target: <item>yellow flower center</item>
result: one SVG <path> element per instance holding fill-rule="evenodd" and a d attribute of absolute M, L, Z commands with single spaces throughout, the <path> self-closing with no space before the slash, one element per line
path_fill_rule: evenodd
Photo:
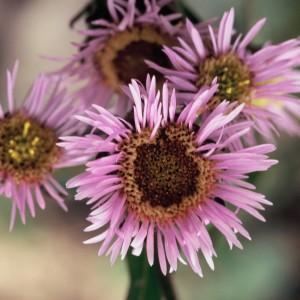
<path fill-rule="evenodd" d="M 36 120 L 26 116 L 24 113 L 19 112 L 12 115 L 8 115 L 4 119 L 0 120 L 0 170 L 2 174 L 9 175 L 19 182 L 21 181 L 31 183 L 41 180 L 44 176 L 50 172 L 54 163 L 59 159 L 60 151 L 56 145 L 57 139 L 55 132 L 51 129 L 45 127 Z"/>
<path fill-rule="evenodd" d="M 197 85 L 199 87 L 206 85 L 210 85 L 214 78 L 217 77 L 218 82 L 219 86 L 218 90 L 216 94 L 213 98 L 210 104 L 213 107 L 218 104 L 224 100 L 233 101 L 237 101 L 241 103 L 250 103 L 251 99 L 251 95 L 252 77 L 249 69 L 236 55 L 229 53 L 216 58 L 212 57 L 208 58 L 200 65 L 198 70 L 199 74 Z"/>

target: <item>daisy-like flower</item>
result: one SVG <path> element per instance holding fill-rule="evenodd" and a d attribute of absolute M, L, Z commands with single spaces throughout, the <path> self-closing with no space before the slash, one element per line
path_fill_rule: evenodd
<path fill-rule="evenodd" d="M 94 127 L 93 133 L 79 139 L 71 136 L 62 138 L 60 145 L 67 150 L 75 148 L 94 155 L 98 158 L 87 163 L 85 172 L 70 180 L 67 184 L 68 188 L 78 187 L 76 199 L 81 200 L 87 198 L 93 209 L 88 219 L 92 223 L 85 231 L 100 231 L 97 235 L 85 243 L 101 243 L 99 254 L 110 255 L 112 263 L 120 254 L 123 260 L 131 246 L 134 255 L 139 255 L 145 248 L 150 266 L 154 263 L 156 253 L 163 274 L 176 270 L 178 261 L 187 262 L 196 273 L 203 276 L 197 253 L 201 251 L 209 266 L 213 269 L 213 258 L 216 254 L 207 227 L 212 225 L 224 235 L 230 247 L 235 246 L 242 248 L 238 234 L 250 239 L 249 235 L 236 213 L 236 209 L 246 212 L 263 221 L 263 216 L 258 212 L 271 203 L 264 196 L 253 191 L 255 187 L 246 181 L 248 173 L 266 170 L 277 161 L 269 159 L 266 154 L 274 150 L 274 145 L 267 144 L 230 151 L 230 145 L 248 131 L 249 122 L 231 123 L 243 109 L 244 103 L 235 108 L 228 102 L 221 102 L 205 119 L 199 120 L 198 112 L 211 100 L 217 89 L 215 84 L 210 88 L 204 89 L 178 114 L 175 92 L 168 89 L 167 84 L 163 84 L 162 93 L 156 91 L 155 79 L 148 79 L 146 90 L 133 81 L 129 86 L 134 106 L 134 120 L 131 124 L 96 105 L 83 116 L 78 116 L 79 120 Z"/>
<path fill-rule="evenodd" d="M 190 36 L 185 40 L 179 38 L 179 46 L 173 47 L 165 47 L 164 50 L 172 64 L 172 68 L 165 68 L 155 63 L 149 63 L 152 67 L 164 74 L 179 92 L 177 96 L 188 102 L 193 94 L 197 93 L 202 87 L 210 84 L 217 77 L 219 87 L 217 92 L 208 104 L 208 108 L 214 108 L 225 99 L 231 102 L 235 101 L 246 104 L 243 113 L 243 117 L 254 121 L 254 130 L 268 139 L 273 139 L 279 130 L 292 134 L 300 134 L 300 101 L 293 93 L 300 93 L 299 72 L 294 68 L 299 67 L 300 49 L 300 39 L 293 39 L 275 45 L 269 44 L 259 50 L 252 52 L 248 50 L 248 46 L 264 25 L 265 19 L 258 21 L 244 37 L 238 34 L 232 42 L 233 32 L 234 12 L 232 8 L 229 12 L 225 12 L 220 22 L 217 33 L 208 25 L 209 36 L 203 37 L 191 22 L 186 21 L 186 36 Z"/>
<path fill-rule="evenodd" d="M 159 73 L 148 67 L 144 60 L 147 59 L 166 67 L 170 66 L 168 59 L 162 50 L 162 45 L 174 45 L 176 40 L 175 36 L 179 30 L 179 25 L 173 25 L 172 21 L 179 19 L 180 15 L 176 13 L 160 13 L 161 9 L 171 1 L 167 0 L 143 0 L 144 3 L 142 13 L 139 9 L 142 1 L 129 0 L 106 0 L 110 18 L 96 20 L 91 23 L 96 27 L 94 28 L 79 31 L 85 38 L 85 42 L 76 46 L 78 51 L 61 71 L 77 81 L 84 81 L 78 91 L 78 95 L 84 102 L 88 106 L 94 103 L 107 107 L 114 94 L 116 104 L 115 108 L 117 112 L 124 114 L 128 107 L 128 101 L 121 88 L 124 84 L 128 84 L 133 77 L 143 82 L 146 80 L 146 74 L 150 72 L 157 75 L 158 81 L 164 77 Z"/>
<path fill-rule="evenodd" d="M 1 179 L 0 194 L 12 200 L 12 211 L 10 228 L 12 230 L 18 210 L 22 221 L 25 224 L 27 207 L 34 218 L 36 211 L 36 205 L 44 210 L 46 197 L 52 197 L 64 210 L 68 210 L 63 199 L 68 193 L 53 176 L 53 171 L 60 168 L 75 165 L 83 162 L 82 158 L 75 157 L 72 152 L 61 149 L 56 144 L 60 135 L 73 134 L 81 127 L 76 120 L 71 118 L 75 111 L 70 104 L 70 100 L 66 96 L 66 90 L 59 85 L 60 78 L 49 78 L 43 75 L 39 76 L 34 83 L 29 94 L 22 105 L 16 105 L 13 93 L 18 67 L 18 61 L 11 72 L 7 70 L 7 112 L 0 104 L 0 175 Z"/>

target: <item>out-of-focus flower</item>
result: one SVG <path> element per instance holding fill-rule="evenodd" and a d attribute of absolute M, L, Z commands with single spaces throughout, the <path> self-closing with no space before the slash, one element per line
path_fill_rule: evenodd
<path fill-rule="evenodd" d="M 12 212 L 10 229 L 12 229 L 15 221 L 17 210 L 24 224 L 26 220 L 26 210 L 29 209 L 30 214 L 34 217 L 36 213 L 36 205 L 43 209 L 45 208 L 45 198 L 51 196 L 64 210 L 68 210 L 63 199 L 68 193 L 56 180 L 53 175 L 54 170 L 84 162 L 83 158 L 78 159 L 69 151 L 59 148 L 56 144 L 60 135 L 73 134 L 81 127 L 76 120 L 70 117 L 77 111 L 71 106 L 71 101 L 66 96 L 66 90 L 60 86 L 60 78 L 49 78 L 43 75 L 39 76 L 34 83 L 29 94 L 22 105 L 17 105 L 14 100 L 13 91 L 18 69 L 18 63 L 16 63 L 12 72 L 7 71 L 7 112 L 0 104 L 0 175 L 1 179 L 0 194 L 10 198 L 12 202 Z"/>
<path fill-rule="evenodd" d="M 208 25 L 209 36 L 203 37 L 191 22 L 186 21 L 186 32 L 189 37 L 185 40 L 179 39 L 180 46 L 172 47 L 165 47 L 164 51 L 168 56 L 173 66 L 172 68 L 166 68 L 155 63 L 148 63 L 166 76 L 179 92 L 179 98 L 189 102 L 192 95 L 198 92 L 202 87 L 210 84 L 216 77 L 219 85 L 218 90 L 212 99 L 208 104 L 208 108 L 213 108 L 225 99 L 231 102 L 235 101 L 246 104 L 242 116 L 247 119 L 254 121 L 253 129 L 264 137 L 272 140 L 279 130 L 292 134 L 300 135 L 300 101 L 293 93 L 300 93 L 300 79 L 299 72 L 295 69 L 299 67 L 300 57 L 300 39 L 293 39 L 275 45 L 267 44 L 262 49 L 252 52 L 247 48 L 265 23 L 265 19 L 258 21 L 244 37 L 238 34 L 232 42 L 234 17 L 234 12 L 232 8 L 229 12 L 225 12 L 220 22 L 217 33 Z"/>
<path fill-rule="evenodd" d="M 129 83 L 132 78 L 145 81 L 147 73 L 156 74 L 159 81 L 164 77 L 154 70 L 148 67 L 144 60 L 147 59 L 166 67 L 170 66 L 168 59 L 162 50 L 162 45 L 173 45 L 176 41 L 175 37 L 179 30 L 180 24 L 173 25 L 172 21 L 179 19 L 182 16 L 176 13 L 162 14 L 160 12 L 163 7 L 171 1 L 165 0 L 144 1 L 144 6 L 142 12 L 138 8 L 141 4 L 137 5 L 135 0 L 106 0 L 110 16 L 108 19 L 100 19 L 92 22 L 95 28 L 88 29 L 79 31 L 85 38 L 86 41 L 76 46 L 78 52 L 71 58 L 69 63 L 61 70 L 77 82 L 82 82 L 81 86 L 78 90 L 78 95 L 88 107 L 91 104 L 98 104 L 107 107 L 114 94 L 115 108 L 116 113 L 125 114 L 129 107 L 128 98 L 123 94 L 122 86 Z"/>
<path fill-rule="evenodd" d="M 148 78 L 145 89 L 134 80 L 129 86 L 131 97 L 134 103 L 133 111 L 134 115 L 132 124 L 114 115 L 102 107 L 95 105 L 82 116 L 78 116 L 79 120 L 93 127 L 92 133 L 83 137 L 63 137 L 59 145 L 67 149 L 81 150 L 84 155 L 93 153 L 98 158 L 87 163 L 85 172 L 70 180 L 67 184 L 68 188 L 78 187 L 75 199 L 80 200 L 88 198 L 87 203 L 94 206 L 88 220 L 92 223 L 85 231 L 101 231 L 98 235 L 85 243 L 102 243 L 98 255 L 109 254 L 113 263 L 120 254 L 123 259 L 131 246 L 134 254 L 139 255 L 145 248 L 150 266 L 154 263 L 156 253 L 163 274 L 176 270 L 178 261 L 187 262 L 196 273 L 203 276 L 197 253 L 201 251 L 209 265 L 213 270 L 213 258 L 216 254 L 207 227 L 210 223 L 223 234 L 230 247 L 235 246 L 242 248 L 238 234 L 250 239 L 249 235 L 236 213 L 235 209 L 244 211 L 263 221 L 263 216 L 258 212 L 271 203 L 264 196 L 253 191 L 255 187 L 246 181 L 248 173 L 266 170 L 277 161 L 269 159 L 266 154 L 274 150 L 274 145 L 267 144 L 230 151 L 230 145 L 248 132 L 249 122 L 232 122 L 243 109 L 244 103 L 237 106 L 228 102 L 219 103 L 206 117 L 199 120 L 198 112 L 207 105 L 217 90 L 217 85 L 203 89 L 178 114 L 175 91 L 168 90 L 167 84 L 163 85 L 161 92 L 156 90 L 155 78 Z"/>

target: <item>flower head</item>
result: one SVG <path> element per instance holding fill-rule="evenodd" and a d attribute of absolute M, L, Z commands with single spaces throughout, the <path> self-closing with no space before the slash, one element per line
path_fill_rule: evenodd
<path fill-rule="evenodd" d="M 228 102 L 221 102 L 209 115 L 201 119 L 198 113 L 211 99 L 218 89 L 215 83 L 211 88 L 202 89 L 189 104 L 182 108 L 177 105 L 175 92 L 169 90 L 167 84 L 163 85 L 162 92 L 156 90 L 155 78 L 148 78 L 146 89 L 133 80 L 129 87 L 134 106 L 133 110 L 134 116 L 131 124 L 96 105 L 77 119 L 94 127 L 92 133 L 78 140 L 77 136 L 62 138 L 60 145 L 67 149 L 80 149 L 85 153 L 94 153 L 96 159 L 87 163 L 85 172 L 70 180 L 67 185 L 69 188 L 78 187 L 76 200 L 88 199 L 87 203 L 93 205 L 91 214 L 87 219 L 92 223 L 85 231 L 101 231 L 86 243 L 102 243 L 98 255 L 109 254 L 113 263 L 119 254 L 123 259 L 131 246 L 135 255 L 139 255 L 145 248 L 150 266 L 154 261 L 155 252 L 157 254 L 162 272 L 176 270 L 178 261 L 187 262 L 196 273 L 203 276 L 197 254 L 201 251 L 209 265 L 213 269 L 213 258 L 216 254 L 207 227 L 210 223 L 223 234 L 230 246 L 242 247 L 237 234 L 250 238 L 232 207 L 246 212 L 261 220 L 265 220 L 258 211 L 270 203 L 264 196 L 253 191 L 254 186 L 246 182 L 247 174 L 256 171 L 265 171 L 277 161 L 268 159 L 266 154 L 275 148 L 271 145 L 263 145 L 231 151 L 231 145 L 249 130 L 249 122 L 231 123 L 243 109 L 244 103 L 236 107 Z"/>
<path fill-rule="evenodd" d="M 236 39 L 232 41 L 233 34 L 234 12 L 232 8 L 229 12 L 225 12 L 220 22 L 217 34 L 209 24 L 208 28 L 209 36 L 203 36 L 190 21 L 186 21 L 186 34 L 190 37 L 185 40 L 179 39 L 179 46 L 173 47 L 165 46 L 164 50 L 172 64 L 172 68 L 166 68 L 155 63 L 148 62 L 151 66 L 165 75 L 179 92 L 179 98 L 185 101 L 191 100 L 191 94 L 195 94 L 204 86 L 210 85 L 216 77 L 219 85 L 218 90 L 208 104 L 208 108 L 212 109 L 225 99 L 231 102 L 245 103 L 245 108 L 241 116 L 254 122 L 253 129 L 268 139 L 272 139 L 281 130 L 293 134 L 299 135 L 300 131 L 299 119 L 300 115 L 300 101 L 292 94 L 300 92 L 299 73 L 296 69 L 299 65 L 300 49 L 300 42 L 297 38 L 275 45 L 269 44 L 256 51 L 251 51 L 247 48 L 253 39 L 264 25 L 265 19 L 258 21 L 244 37 L 238 34 Z"/>
<path fill-rule="evenodd" d="M 172 21 L 178 19 L 180 15 L 173 13 L 161 13 L 161 9 L 171 1 L 160 0 L 148 1 L 122 0 L 107 0 L 107 6 L 110 16 L 108 19 L 101 19 L 93 21 L 94 28 L 80 31 L 88 40 L 78 45 L 78 53 L 73 56 L 68 64 L 63 68 L 62 72 L 66 73 L 76 80 L 83 80 L 84 82 L 77 92 L 86 105 L 93 103 L 99 104 L 106 107 L 114 94 L 116 103 L 115 109 L 119 113 L 125 113 L 128 107 L 128 102 L 122 91 L 122 86 L 129 83 L 132 78 L 145 81 L 147 73 L 157 74 L 158 78 L 164 78 L 159 73 L 148 67 L 144 60 L 149 59 L 165 67 L 169 66 L 168 60 L 162 49 L 163 45 L 173 45 L 176 40 L 175 36 L 178 31 L 178 26 L 172 24 Z M 139 10 L 142 1 L 143 11 Z"/>
<path fill-rule="evenodd" d="M 70 106 L 70 100 L 66 96 L 66 90 L 59 85 L 60 78 L 50 78 L 40 75 L 35 81 L 29 94 L 22 105 L 16 105 L 13 93 L 18 67 L 18 63 L 16 63 L 12 72 L 7 71 L 7 103 L 8 109 L 6 113 L 0 104 L 0 175 L 1 179 L 0 194 L 10 198 L 12 202 L 11 230 L 15 221 L 17 210 L 24 224 L 27 207 L 31 215 L 35 217 L 35 208 L 37 204 L 41 209 L 45 209 L 45 195 L 50 196 L 65 210 L 67 210 L 63 197 L 67 194 L 66 190 L 57 182 L 53 175 L 53 171 L 66 166 L 70 166 L 84 162 L 72 156 L 72 151 L 66 151 L 60 148 L 56 144 L 60 135 L 73 134 L 81 127 L 71 116 L 75 113 L 75 109 Z"/>

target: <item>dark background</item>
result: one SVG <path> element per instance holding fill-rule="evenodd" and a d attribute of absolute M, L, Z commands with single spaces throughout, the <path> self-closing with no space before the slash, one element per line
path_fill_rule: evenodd
<path fill-rule="evenodd" d="M 300 238 L 299 234 L 300 210 L 300 139 L 284 137 L 280 138 L 278 150 L 273 156 L 280 160 L 280 164 L 276 166 L 269 172 L 262 174 L 258 180 L 258 190 L 266 194 L 275 205 L 266 211 L 267 223 L 261 223 L 246 216 L 242 217 L 253 238 L 251 242 L 242 239 L 245 250 L 234 249 L 230 251 L 222 238 L 216 240 L 218 257 L 215 261 L 216 271 L 212 272 L 205 267 L 204 279 L 197 278 L 188 267 L 181 266 L 174 277 L 176 288 L 182 300 L 300 300 Z M 65 213 L 49 200 L 46 211 L 38 211 L 37 219 L 30 219 L 25 227 L 18 222 L 13 233 L 8 233 L 10 202 L 0 198 L 0 300 L 51 300 L 55 299 L 74 300 L 94 300 L 98 299 L 113 300 L 124 299 L 128 282 L 125 263 L 118 261 L 112 269 L 106 257 L 97 258 L 97 246 L 84 246 L 81 242 L 91 236 L 82 232 L 85 225 L 84 219 L 87 214 L 87 208 L 79 202 L 69 202 L 70 214 Z M 81 0 L 0 0 L 0 97 L 5 100 L 5 69 L 13 65 L 15 58 L 20 58 L 21 67 L 17 83 L 16 94 L 21 100 L 31 82 L 39 72 L 53 70 L 57 65 L 40 58 L 40 55 L 67 56 L 73 52 L 69 42 L 78 40 L 78 36 L 67 27 L 68 21 L 87 1 Z M 292 0 L 237 1 L 221 0 L 189 0 L 185 2 L 204 18 L 216 17 L 233 5 L 236 9 L 238 29 L 244 31 L 259 18 L 266 16 L 269 21 L 257 39 L 257 43 L 267 40 L 280 41 L 297 36 L 300 32 L 300 1 Z M 63 180 L 66 174 L 59 174 Z"/>

